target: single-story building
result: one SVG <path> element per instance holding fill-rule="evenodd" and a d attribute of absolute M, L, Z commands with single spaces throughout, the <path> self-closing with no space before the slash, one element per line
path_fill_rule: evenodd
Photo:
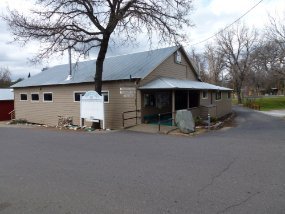
<path fill-rule="evenodd" d="M 14 94 L 12 90 L 10 89 L 0 89 L 0 121 L 4 121 L 9 120 L 11 119 L 11 115 L 8 113 L 11 113 L 14 109 Z"/>
<path fill-rule="evenodd" d="M 102 86 L 105 105 L 105 127 L 111 129 L 118 129 L 124 126 L 132 125 L 135 121 L 140 123 L 149 122 L 149 118 L 156 118 L 152 115 L 171 113 L 181 109 L 189 109 L 195 117 L 199 116 L 203 118 L 207 117 L 208 113 L 213 117 L 221 117 L 231 112 L 231 89 L 213 85 L 201 81 L 199 75 L 185 51 L 183 47 L 179 46 L 172 47 L 106 58 L 104 63 L 103 82 Z M 60 65 L 45 69 L 40 73 L 30 78 L 20 82 L 12 86 L 15 94 L 15 106 L 16 118 L 20 118 L 37 123 L 51 125 L 57 125 L 58 121 L 58 116 L 69 117 L 73 117 L 73 124 L 80 124 L 80 95 L 90 90 L 94 90 L 94 79 L 96 66 L 96 60 L 91 60 L 72 64 L 72 73 L 70 77 L 68 64 Z M 125 112 L 129 112 L 134 115 L 141 117 L 130 120 L 123 120 L 121 115 Z M 124 115 L 125 118 L 131 117 Z"/>

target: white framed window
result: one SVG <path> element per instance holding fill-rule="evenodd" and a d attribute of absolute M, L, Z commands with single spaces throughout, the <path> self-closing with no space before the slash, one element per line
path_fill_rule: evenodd
<path fill-rule="evenodd" d="M 27 93 L 20 93 L 20 101 L 27 101 L 28 99 L 28 97 Z"/>
<path fill-rule="evenodd" d="M 74 91 L 73 94 L 73 98 L 74 102 L 80 102 L 80 97 L 84 95 L 86 92 L 84 91 Z"/>
<path fill-rule="evenodd" d="M 103 97 L 104 103 L 109 103 L 109 91 L 102 91 L 102 95 Z"/>
<path fill-rule="evenodd" d="M 207 99 L 208 97 L 208 91 L 204 90 L 202 92 L 202 99 Z"/>
<path fill-rule="evenodd" d="M 222 96 L 222 92 L 220 91 L 216 91 L 216 100 L 221 100 Z"/>
<path fill-rule="evenodd" d="M 176 51 L 175 57 L 175 61 L 176 63 L 181 64 L 182 63 L 182 59 L 181 52 L 180 51 Z"/>
<path fill-rule="evenodd" d="M 39 93 L 31 93 L 31 101 L 34 102 L 39 102 Z"/>
<path fill-rule="evenodd" d="M 43 102 L 53 102 L 53 93 L 51 92 L 44 92 L 43 95 Z"/>

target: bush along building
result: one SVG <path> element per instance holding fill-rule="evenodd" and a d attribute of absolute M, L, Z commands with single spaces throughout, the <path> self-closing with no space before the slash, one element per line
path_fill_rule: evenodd
<path fill-rule="evenodd" d="M 109 129 L 118 129 L 138 123 L 152 123 L 156 121 L 158 113 L 167 117 L 173 117 L 176 111 L 182 109 L 187 109 L 192 112 L 194 117 L 206 118 L 209 114 L 213 117 L 221 117 L 231 112 L 231 89 L 213 85 L 201 81 L 191 61 L 182 46 L 177 46 L 172 47 L 106 58 L 104 64 L 102 93 L 104 97 L 105 119 L 105 127 Z M 73 117 L 73 124 L 80 124 L 80 96 L 87 91 L 94 90 L 94 80 L 96 60 L 91 60 L 72 64 L 72 73 L 70 74 L 68 64 L 55 66 L 44 70 L 40 73 L 30 78 L 20 82 L 12 86 L 15 94 L 15 111 L 16 119 L 25 119 L 31 122 L 50 125 L 54 126 L 58 124 L 58 117 Z M 132 119 L 126 120 L 131 117 Z"/>

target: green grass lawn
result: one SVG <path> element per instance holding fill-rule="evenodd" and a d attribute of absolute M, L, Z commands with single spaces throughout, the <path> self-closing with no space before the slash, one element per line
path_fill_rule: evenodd
<path fill-rule="evenodd" d="M 281 109 L 285 109 L 285 96 L 281 97 L 267 97 L 255 99 L 255 103 L 259 105 L 260 105 L 262 111 L 277 110 Z"/>
<path fill-rule="evenodd" d="M 285 96 L 282 96 L 278 97 L 272 97 L 254 98 L 250 99 L 256 104 L 260 105 L 261 109 L 259 110 L 263 111 L 276 110 L 285 109 Z M 237 102 L 237 100 L 233 100 L 233 104 L 236 104 Z M 246 99 L 244 99 L 243 102 L 244 104 L 246 101 Z"/>

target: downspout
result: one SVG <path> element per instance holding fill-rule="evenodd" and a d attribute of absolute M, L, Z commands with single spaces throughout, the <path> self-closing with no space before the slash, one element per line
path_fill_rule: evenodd
<path fill-rule="evenodd" d="M 172 120 L 173 118 L 172 122 L 172 126 L 176 125 L 175 124 L 175 91 L 173 88 L 172 93 Z"/>

